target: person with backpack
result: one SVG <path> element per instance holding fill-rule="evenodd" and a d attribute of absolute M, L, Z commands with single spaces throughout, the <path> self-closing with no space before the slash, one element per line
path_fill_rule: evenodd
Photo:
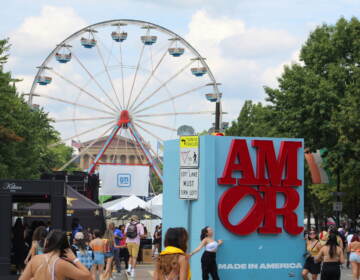
<path fill-rule="evenodd" d="M 136 262 L 139 251 L 140 243 L 140 239 L 144 234 L 144 227 L 139 223 L 139 219 L 136 215 L 132 215 L 134 216 L 131 216 L 130 223 L 128 223 L 125 229 L 126 241 L 127 246 L 130 256 L 129 262 L 129 266 L 127 272 L 130 276 L 131 277 L 135 277 L 135 272 Z"/>

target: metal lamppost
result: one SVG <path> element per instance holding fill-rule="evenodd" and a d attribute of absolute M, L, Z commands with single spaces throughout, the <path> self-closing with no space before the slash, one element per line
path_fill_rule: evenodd
<path fill-rule="evenodd" d="M 219 92 L 218 87 L 218 86 L 222 84 L 218 83 L 211 83 L 207 85 L 209 86 L 213 86 L 215 92 L 211 93 L 208 93 L 205 95 L 208 101 L 213 102 L 215 102 L 215 122 L 214 131 L 215 133 L 220 132 L 221 132 L 221 128 L 220 127 L 222 122 L 221 121 L 222 112 L 221 111 L 221 101 L 222 93 Z"/>

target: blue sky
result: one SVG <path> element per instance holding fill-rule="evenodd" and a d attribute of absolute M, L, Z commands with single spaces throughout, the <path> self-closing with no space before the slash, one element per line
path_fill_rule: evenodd
<path fill-rule="evenodd" d="M 28 92 L 35 73 L 35 69 L 58 43 L 67 36 L 89 24 L 112 19 L 136 19 L 153 22 L 172 30 L 185 38 L 205 57 L 217 80 L 222 83 L 223 101 L 224 110 L 229 113 L 223 119 L 230 121 L 237 117 L 244 100 L 264 101 L 263 85 L 276 86 L 276 78 L 282 73 L 283 65 L 297 61 L 299 50 L 309 34 L 315 27 L 324 23 L 333 24 L 342 16 L 348 19 L 360 14 L 360 3 L 356 0 L 292 0 L 279 0 L 275 1 L 261 0 L 235 0 L 229 1 L 207 0 L 115 0 L 98 1 L 92 0 L 60 0 L 45 1 L 13 0 L 6 3 L 0 11 L 1 22 L 0 27 L 0 38 L 9 37 L 12 44 L 11 57 L 7 68 L 16 77 L 25 79 L 19 86 L 20 92 Z M 209 124 L 201 123 L 204 128 Z"/>

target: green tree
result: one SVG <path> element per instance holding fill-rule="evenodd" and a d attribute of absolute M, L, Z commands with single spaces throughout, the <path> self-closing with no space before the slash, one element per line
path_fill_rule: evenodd
<path fill-rule="evenodd" d="M 245 102 L 238 118 L 227 131 L 227 135 L 254 136 L 268 136 L 304 138 L 306 148 L 310 151 L 327 148 L 326 167 L 330 172 L 333 183 L 340 179 L 341 190 L 347 194 L 341 199 L 344 203 L 344 213 L 354 221 L 360 215 L 360 188 L 358 178 L 360 174 L 360 85 L 360 22 L 355 17 L 348 21 L 342 17 L 335 25 L 324 24 L 315 29 L 310 35 L 300 52 L 300 63 L 285 66 L 283 74 L 278 79 L 278 88 L 264 87 L 269 105 L 253 104 L 249 101 Z M 317 216 L 332 214 L 331 204 L 335 200 L 332 192 L 336 190 L 336 185 L 312 185 L 308 179 L 305 183 L 305 191 L 307 200 L 305 204 L 307 212 L 312 211 Z"/>
<path fill-rule="evenodd" d="M 235 135 L 247 137 L 255 136 L 260 137 L 270 137 L 279 135 L 276 130 L 276 127 L 273 125 L 272 116 L 273 113 L 271 108 L 267 106 L 263 106 L 261 103 L 253 104 L 251 100 L 247 100 L 244 104 L 236 121 L 233 121 L 230 127 L 226 131 L 226 135 Z"/>
<path fill-rule="evenodd" d="M 279 85 L 278 89 L 265 88 L 268 98 L 274 113 L 273 117 L 277 123 L 277 129 L 280 134 L 284 134 L 290 137 L 299 137 L 304 138 L 306 147 L 313 151 L 325 147 L 329 150 L 326 158 L 327 165 L 335 182 L 339 173 L 341 190 L 347 194 L 343 197 L 344 207 L 344 212 L 354 220 L 359 214 L 360 208 L 354 209 L 353 205 L 359 205 L 359 191 L 360 187 L 357 178 L 360 174 L 360 125 L 359 121 L 360 95 L 360 72 L 359 68 L 360 54 L 360 22 L 355 17 L 348 21 L 342 18 L 334 25 L 323 24 L 314 30 L 301 50 L 300 57 L 301 64 L 295 64 L 285 67 L 283 75 L 278 79 Z M 312 187 L 312 193 L 324 205 L 328 204 L 334 198 L 325 194 L 331 192 L 329 187 Z"/>
<path fill-rule="evenodd" d="M 22 97 L 17 93 L 15 85 L 16 80 L 12 79 L 10 72 L 4 72 L 3 65 L 7 62 L 9 46 L 7 40 L 0 40 L 0 110 L 2 113 L 0 115 L 0 178 L 20 178 L 24 179 L 37 178 L 43 172 L 49 172 L 59 167 L 71 157 L 72 152 L 72 148 L 62 145 L 50 149 L 48 145 L 59 140 L 59 134 L 52 126 L 47 114 L 41 109 L 34 109 L 28 105 Z"/>

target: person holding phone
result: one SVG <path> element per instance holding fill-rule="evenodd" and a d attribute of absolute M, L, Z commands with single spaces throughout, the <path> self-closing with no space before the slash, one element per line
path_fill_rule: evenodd
<path fill-rule="evenodd" d="M 45 242 L 44 254 L 40 255 L 34 256 L 27 265 L 23 273 L 18 280 L 29 280 L 33 279 L 40 280 L 63 280 L 67 278 L 81 280 L 92 280 L 91 274 L 88 269 L 84 266 L 74 254 L 71 249 L 65 232 L 58 230 L 53 230 L 47 235 Z"/>

